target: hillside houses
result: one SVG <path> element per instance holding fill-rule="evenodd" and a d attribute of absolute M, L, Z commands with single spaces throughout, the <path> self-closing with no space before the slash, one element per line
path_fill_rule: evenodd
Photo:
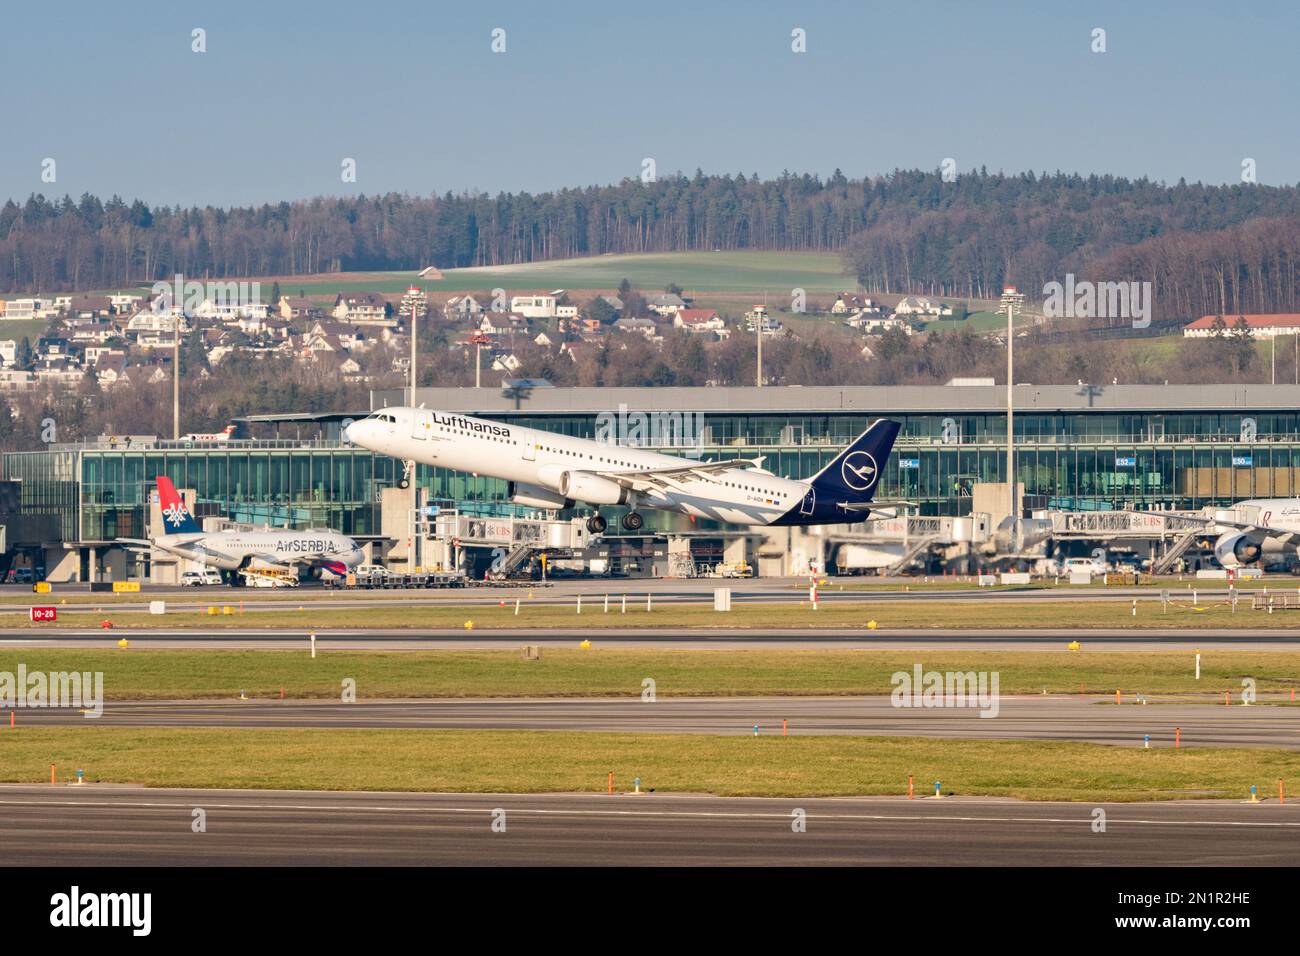
<path fill-rule="evenodd" d="M 459 295 L 448 299 L 443 309 L 445 318 L 452 321 L 472 317 L 483 311 L 483 307 L 473 295 Z"/>
<path fill-rule="evenodd" d="M 730 334 L 726 324 L 715 310 L 707 309 L 695 309 L 681 308 L 672 313 L 673 317 L 672 326 L 682 329 L 694 334 L 711 334 L 724 339 Z"/>
<path fill-rule="evenodd" d="M 835 315 L 853 315 L 867 313 L 880 314 L 882 309 L 878 302 L 867 296 L 858 295 L 847 293 L 840 293 L 835 302 L 830 308 L 830 312 Z"/>
<path fill-rule="evenodd" d="M 923 317 L 946 317 L 954 314 L 951 305 L 924 297 L 913 297 L 909 296 L 902 299 L 894 308 L 894 314 L 900 316 Z"/>
<path fill-rule="evenodd" d="M 356 324 L 396 327 L 398 323 L 392 316 L 388 301 L 382 294 L 374 292 L 338 293 L 332 312 L 333 317 L 340 321 Z"/>
<path fill-rule="evenodd" d="M 424 349 L 439 341 L 458 359 L 504 375 L 522 374 L 541 356 L 578 362 L 608 350 L 644 352 L 646 342 L 658 349 L 668 337 L 702 334 L 707 342 L 725 338 L 732 328 L 718 310 L 692 308 L 689 297 L 671 292 L 627 295 L 630 311 L 620 296 L 583 290 L 576 305 L 562 289 L 511 294 L 494 289 L 440 296 L 412 286 L 405 294 L 374 291 L 341 291 L 331 297 L 276 294 L 271 304 L 230 305 L 214 293 L 186 311 L 164 296 L 94 293 L 6 300 L 19 316 L 49 315 L 45 335 L 12 335 L 0 341 L 0 373 L 0 389 L 19 389 L 94 380 L 103 388 L 168 381 L 176 348 L 192 359 L 194 348 L 203 349 L 202 375 L 226 362 L 277 359 L 309 366 L 314 374 L 355 380 L 406 373 L 409 361 L 409 316 L 401 306 L 415 307 Z"/>
<path fill-rule="evenodd" d="M 671 317 L 683 309 L 687 308 L 687 304 L 683 298 L 674 293 L 663 293 L 645 297 L 646 305 L 649 310 L 664 317 Z"/>
<path fill-rule="evenodd" d="M 276 311 L 281 319 L 288 322 L 300 322 L 311 321 L 325 316 L 325 310 L 320 304 L 308 298 L 298 297 L 282 296 L 278 302 Z"/>

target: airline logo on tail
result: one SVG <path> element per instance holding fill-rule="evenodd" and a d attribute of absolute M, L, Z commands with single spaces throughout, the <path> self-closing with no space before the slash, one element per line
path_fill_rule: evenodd
<path fill-rule="evenodd" d="M 186 533 L 198 533 L 200 529 L 189 512 L 170 478 L 166 476 L 158 476 L 157 483 L 159 492 L 161 512 L 164 520 L 164 529 L 167 534 Z"/>
<path fill-rule="evenodd" d="M 865 451 L 853 451 L 844 458 L 841 469 L 841 475 L 845 484 L 850 488 L 856 491 L 863 492 L 872 487 L 877 471 L 877 465 L 873 456 Z"/>

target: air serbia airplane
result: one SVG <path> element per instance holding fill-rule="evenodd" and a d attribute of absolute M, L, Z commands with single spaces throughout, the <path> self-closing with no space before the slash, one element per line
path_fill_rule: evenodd
<path fill-rule="evenodd" d="M 422 408 L 391 407 L 349 424 L 344 439 L 370 450 L 402 459 L 507 480 L 512 502 L 537 508 L 561 509 L 581 502 L 591 506 L 622 505 L 630 509 L 621 521 L 625 530 L 637 531 L 644 525 L 639 507 L 670 511 L 742 525 L 814 525 L 861 521 L 870 516 L 872 497 L 900 427 L 895 421 L 879 419 L 807 482 L 778 477 L 760 467 L 762 458 L 703 461 L 663 455 L 647 449 L 621 446 Z M 608 525 L 598 510 L 587 521 L 588 530 L 599 535 Z"/>
<path fill-rule="evenodd" d="M 246 531 L 234 530 L 206 533 L 202 531 L 190 513 L 170 478 L 160 475 L 157 480 L 165 535 L 150 540 L 123 538 L 117 539 L 139 553 L 151 548 L 222 570 L 233 571 L 248 568 L 252 562 L 291 569 L 301 565 L 327 570 L 340 576 L 363 561 L 364 553 L 350 537 L 331 530 L 304 530 L 271 529 Z"/>

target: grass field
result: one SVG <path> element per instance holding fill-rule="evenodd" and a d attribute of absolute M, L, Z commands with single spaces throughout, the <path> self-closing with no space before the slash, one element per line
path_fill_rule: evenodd
<path fill-rule="evenodd" d="M 946 794 L 1002 796 L 1036 800 L 1137 801 L 1194 797 L 1244 797 L 1252 784 L 1268 794 L 1280 779 L 1294 781 L 1300 772 L 1300 754 L 1266 750 L 1118 748 L 1091 744 L 898 738 L 581 734 L 517 731 L 336 730 L 150 730 L 103 728 L 34 728 L 0 732 L 0 781 L 36 783 L 49 780 L 51 763 L 59 780 L 71 779 L 76 768 L 84 769 L 87 781 L 164 787 L 461 792 L 604 792 L 611 771 L 618 790 L 629 790 L 636 776 L 644 789 L 743 796 L 903 795 L 910 773 L 923 795 L 940 779 Z"/>
<path fill-rule="evenodd" d="M 764 629 L 846 627 L 862 628 L 865 636 L 873 620 L 879 628 L 933 629 L 938 628 L 992 629 L 1012 633 L 1023 628 L 1216 628 L 1235 630 L 1300 627 L 1300 616 L 1251 611 L 1247 600 L 1234 612 L 1226 603 L 1191 606 L 1190 595 L 1175 595 L 1164 613 L 1158 596 L 1140 598 L 1134 615 L 1130 599 L 1083 601 L 929 601 L 922 603 L 851 601 L 824 603 L 815 611 L 805 602 L 736 605 L 731 612 L 715 612 L 710 606 L 656 605 L 648 613 L 643 602 L 629 601 L 627 613 L 620 613 L 620 594 L 610 593 L 610 612 L 603 612 L 603 597 L 587 595 L 580 614 L 574 604 L 542 605 L 521 597 L 517 616 L 512 602 L 502 606 L 387 606 L 330 609 L 326 618 L 307 596 L 291 608 L 228 614 L 187 611 L 157 616 L 139 613 L 114 613 L 107 604 L 101 611 L 60 610 L 57 626 L 94 629 L 108 620 L 114 628 L 105 635 L 164 627 L 216 631 L 238 626 L 338 632 L 350 628 L 453 628 L 457 629 L 530 628 L 600 629 L 673 628 Z M 0 628 L 31 628 L 30 622 L 19 613 L 0 616 Z"/>
<path fill-rule="evenodd" d="M 283 687 L 286 698 L 338 699 L 343 678 L 352 678 L 360 698 L 567 697 L 637 697 L 646 677 L 655 679 L 656 693 L 669 697 L 886 695 L 892 690 L 891 675 L 922 663 L 927 670 L 999 672 L 999 693 L 1020 694 L 1092 692 L 1154 695 L 1202 693 L 1216 697 L 1225 689 L 1240 690 L 1242 677 L 1254 677 L 1263 693 L 1300 687 L 1300 652 L 1202 651 L 1201 680 L 1195 680 L 1193 652 L 952 651 L 690 649 L 544 648 L 541 660 L 525 661 L 517 650 L 336 651 L 323 646 L 313 660 L 304 644 L 299 650 L 82 649 L 0 648 L 0 670 L 15 674 L 22 663 L 31 672 L 102 671 L 107 700 L 234 698 L 243 690 L 252 698 L 276 698 Z"/>
<path fill-rule="evenodd" d="M 11 339 L 18 343 L 26 336 L 34 349 L 38 338 L 44 334 L 49 322 L 44 319 L 33 319 L 31 320 L 8 320 L 0 321 L 0 340 L 7 340 Z"/>
<path fill-rule="evenodd" d="M 351 275 L 336 281 L 326 277 L 280 278 L 282 290 L 304 291 L 307 295 L 366 289 L 398 293 L 415 281 L 432 294 L 487 289 L 500 286 L 509 289 L 614 289 L 625 277 L 644 291 L 658 291 L 674 281 L 689 292 L 746 292 L 766 290 L 787 299 L 792 288 L 801 287 L 812 293 L 834 293 L 857 284 L 843 275 L 842 259 L 833 254 L 740 251 L 707 253 L 699 252 L 614 255 L 530 263 L 508 266 L 444 270 L 443 280 L 421 282 L 414 272 L 369 273 L 363 280 Z"/>

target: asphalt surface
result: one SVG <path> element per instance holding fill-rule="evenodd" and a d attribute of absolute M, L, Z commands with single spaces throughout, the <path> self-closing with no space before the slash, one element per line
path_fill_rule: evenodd
<path fill-rule="evenodd" d="M 634 628 L 594 627 L 587 629 L 411 629 L 363 628 L 331 630 L 326 626 L 285 629 L 235 627 L 209 631 L 159 628 L 147 631 L 41 627 L 0 629 L 0 646 L 112 647 L 123 637 L 131 643 L 167 648 L 255 649 L 306 648 L 313 631 L 319 642 L 340 649 L 487 649 L 526 644 L 573 647 L 585 640 L 602 646 L 707 648 L 718 647 L 909 649 L 965 647 L 988 649 L 1057 651 L 1077 639 L 1089 650 L 1167 650 L 1175 648 L 1230 647 L 1237 650 L 1300 651 L 1300 628 L 1279 628 L 1227 631 L 1209 628 L 1164 629 L 1142 628 L 1088 631 L 1073 628 L 958 629 L 853 628 Z"/>
<path fill-rule="evenodd" d="M 1300 803 L 1210 801 L 1094 805 L 951 797 L 943 799 L 869 798 L 770 799 L 652 794 L 555 794 L 547 795 L 165 790 L 90 786 L 0 786 L 0 840 L 10 866 L 175 865 L 859 865 L 1294 866 L 1300 838 Z M 194 832 L 195 808 L 204 810 L 205 832 Z M 1095 832 L 1096 809 L 1104 810 L 1105 832 Z M 796 811 L 803 811 L 804 832 L 794 832 Z"/>
<path fill-rule="evenodd" d="M 264 589 L 221 587 L 167 587 L 148 585 L 139 596 L 126 599 L 105 593 L 101 605 L 92 594 L 70 585 L 56 585 L 50 595 L 35 595 L 28 590 L 2 589 L 0 596 L 11 595 L 22 602 L 0 604 L 0 616 L 27 615 L 28 605 L 56 603 L 62 596 L 75 598 L 63 610 L 87 610 L 101 606 L 126 614 L 148 614 L 150 600 L 166 600 L 169 610 L 180 612 L 202 612 L 209 606 L 239 605 L 247 613 L 288 610 L 303 602 L 343 609 L 371 608 L 377 603 L 406 607 L 425 607 L 451 605 L 490 606 L 524 597 L 534 605 L 570 605 L 581 595 L 585 603 L 602 603 L 607 594 L 612 604 L 626 596 L 630 605 L 642 605 L 648 595 L 658 604 L 711 604 L 715 588 L 730 588 L 734 603 L 785 603 L 807 599 L 809 579 L 640 579 L 582 579 L 438 589 L 339 589 L 316 586 L 274 591 L 274 598 Z M 1219 582 L 1170 581 L 1159 587 L 1045 587 L 1041 585 L 1004 588 L 962 587 L 927 589 L 917 580 L 863 588 L 853 578 L 821 577 L 826 583 L 818 588 L 819 602 L 962 602 L 995 603 L 1108 601 L 1137 598 L 1144 602 L 1159 601 L 1162 586 L 1171 601 L 1186 604 L 1226 601 L 1229 590 Z M 1265 582 L 1249 582 L 1239 593 L 1248 604 L 1251 592 L 1266 589 L 1290 594 L 1292 587 L 1271 587 Z"/>
<path fill-rule="evenodd" d="M 1120 706 L 1112 697 L 1023 696 L 998 698 L 995 717 L 982 717 L 977 706 L 895 707 L 887 696 L 855 697 L 663 698 L 650 703 L 639 699 L 454 699 L 339 702 L 287 700 L 107 702 L 100 718 L 89 718 L 77 710 L 31 709 L 16 715 L 22 726 L 60 725 L 149 727 L 519 729 L 565 732 L 678 733 L 742 735 L 782 733 L 783 728 L 795 735 L 871 735 L 1001 739 L 1063 740 L 1140 747 L 1148 734 L 1153 748 L 1173 747 L 1176 727 L 1181 729 L 1181 746 L 1259 747 L 1300 749 L 1300 707 L 1211 703 L 1208 697 L 1197 703 L 1182 702 L 1138 704 L 1130 694 Z"/>

